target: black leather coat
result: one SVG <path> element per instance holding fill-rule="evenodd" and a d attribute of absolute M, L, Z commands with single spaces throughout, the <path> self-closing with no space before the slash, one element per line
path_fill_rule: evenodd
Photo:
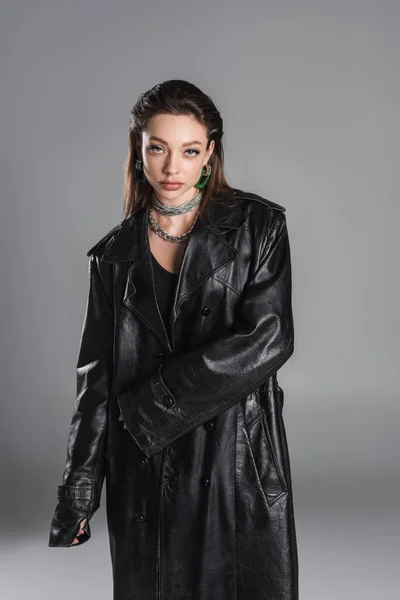
<path fill-rule="evenodd" d="M 288 448 L 282 413 L 284 397 L 276 373 L 294 352 L 290 251 L 285 208 L 255 194 L 235 189 L 222 208 L 209 204 L 206 223 L 198 219 L 186 247 L 171 315 L 173 330 L 171 345 L 157 306 L 147 228 L 148 208 L 122 221 L 88 251 L 90 286 L 77 367 L 77 395 L 68 441 L 67 459 L 50 532 L 49 546 L 70 546 L 82 519 L 88 518 L 80 544 L 91 538 L 89 521 L 99 506 L 102 486 L 106 480 L 106 505 L 114 584 L 114 600 L 298 600 L 298 564 Z M 128 429 L 118 419 L 121 411 Z"/>

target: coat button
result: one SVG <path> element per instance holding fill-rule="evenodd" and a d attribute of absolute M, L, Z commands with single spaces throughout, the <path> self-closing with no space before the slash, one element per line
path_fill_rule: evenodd
<path fill-rule="evenodd" d="M 141 459 L 138 464 L 139 467 L 142 468 L 146 466 L 146 459 Z"/>
<path fill-rule="evenodd" d="M 207 487 L 210 485 L 210 479 L 206 477 L 203 477 L 202 480 L 202 484 Z"/>
<path fill-rule="evenodd" d="M 136 514 L 135 518 L 136 522 L 137 522 L 141 523 L 145 521 L 145 517 L 144 514 L 139 512 L 139 513 Z"/>
<path fill-rule="evenodd" d="M 155 354 L 155 358 L 164 358 L 165 356 L 165 352 L 160 352 Z"/>
<path fill-rule="evenodd" d="M 206 430 L 209 431 L 213 429 L 214 427 L 214 423 L 211 421 L 209 421 L 207 422 L 203 425 Z"/>
<path fill-rule="evenodd" d="M 204 306 L 201 310 L 201 314 L 204 316 L 206 316 L 210 314 L 211 310 L 208 306 Z"/>
<path fill-rule="evenodd" d="M 166 395 L 165 397 L 164 395 L 164 405 L 167 407 L 171 407 L 174 403 L 174 399 L 170 396 Z"/>

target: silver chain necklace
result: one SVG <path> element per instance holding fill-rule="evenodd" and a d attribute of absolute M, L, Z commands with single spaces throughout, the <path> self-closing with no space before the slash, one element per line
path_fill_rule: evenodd
<path fill-rule="evenodd" d="M 192 199 L 178 206 L 167 206 L 159 202 L 153 191 L 152 196 L 152 207 L 158 212 L 165 215 L 171 216 L 188 212 L 200 204 L 202 197 L 201 191 L 199 191 Z M 161 228 L 152 214 L 151 209 L 149 210 L 149 224 L 153 231 L 164 239 L 173 243 L 185 242 L 188 238 L 196 222 L 199 215 L 199 210 L 198 210 L 194 221 L 190 229 L 182 234 L 177 236 L 170 234 Z"/>

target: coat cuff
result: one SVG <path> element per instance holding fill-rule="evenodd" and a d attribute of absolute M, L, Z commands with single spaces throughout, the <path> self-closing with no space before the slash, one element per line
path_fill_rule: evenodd
<path fill-rule="evenodd" d="M 162 377 L 162 370 L 163 364 L 161 364 L 154 375 L 142 384 L 130 387 L 125 391 L 117 395 L 117 401 L 128 431 L 141 449 L 148 457 L 162 450 L 165 445 L 164 441 L 171 436 L 171 431 L 178 431 L 187 421 L 185 413 L 180 409 L 175 396 L 166 385 Z"/>
<path fill-rule="evenodd" d="M 89 521 L 99 506 L 92 501 L 92 486 L 74 486 L 62 485 L 58 487 L 58 502 L 51 522 L 48 546 L 53 547 L 62 547 L 77 546 L 89 540 L 91 536 Z M 72 544 L 80 529 L 80 522 L 86 518 L 86 522 L 83 528 L 84 533 L 78 537 L 79 542 L 76 544 Z"/>
<path fill-rule="evenodd" d="M 76 509 L 72 505 L 64 503 L 59 503 L 56 508 L 51 524 L 48 546 L 53 547 L 62 547 L 77 546 L 89 540 L 91 535 L 89 520 L 93 514 Z M 87 519 L 83 528 L 84 533 L 79 536 L 77 544 L 72 544 L 80 529 L 80 523 L 85 518 Z"/>

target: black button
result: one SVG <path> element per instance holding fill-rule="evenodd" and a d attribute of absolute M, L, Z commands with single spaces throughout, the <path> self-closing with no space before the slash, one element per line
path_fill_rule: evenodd
<path fill-rule="evenodd" d="M 212 430 L 214 427 L 214 423 L 211 421 L 209 421 L 204 424 L 204 428 L 208 431 Z"/>
<path fill-rule="evenodd" d="M 206 477 L 203 477 L 202 480 L 202 484 L 207 487 L 210 485 L 210 479 Z"/>
<path fill-rule="evenodd" d="M 135 517 L 136 522 L 143 522 L 145 521 L 145 517 L 143 513 L 137 513 Z"/>
<path fill-rule="evenodd" d="M 170 396 L 168 396 L 168 395 L 164 397 L 164 405 L 167 407 L 171 407 L 174 403 L 174 399 Z"/>
<path fill-rule="evenodd" d="M 141 468 L 145 467 L 147 463 L 146 459 L 141 459 L 138 464 L 139 467 Z"/>
<path fill-rule="evenodd" d="M 165 352 L 158 352 L 160 353 L 156 353 L 155 356 L 157 358 L 164 358 L 165 356 Z"/>
<path fill-rule="evenodd" d="M 209 315 L 211 311 L 211 310 L 208 306 L 204 306 L 201 310 L 201 314 L 205 316 Z"/>

